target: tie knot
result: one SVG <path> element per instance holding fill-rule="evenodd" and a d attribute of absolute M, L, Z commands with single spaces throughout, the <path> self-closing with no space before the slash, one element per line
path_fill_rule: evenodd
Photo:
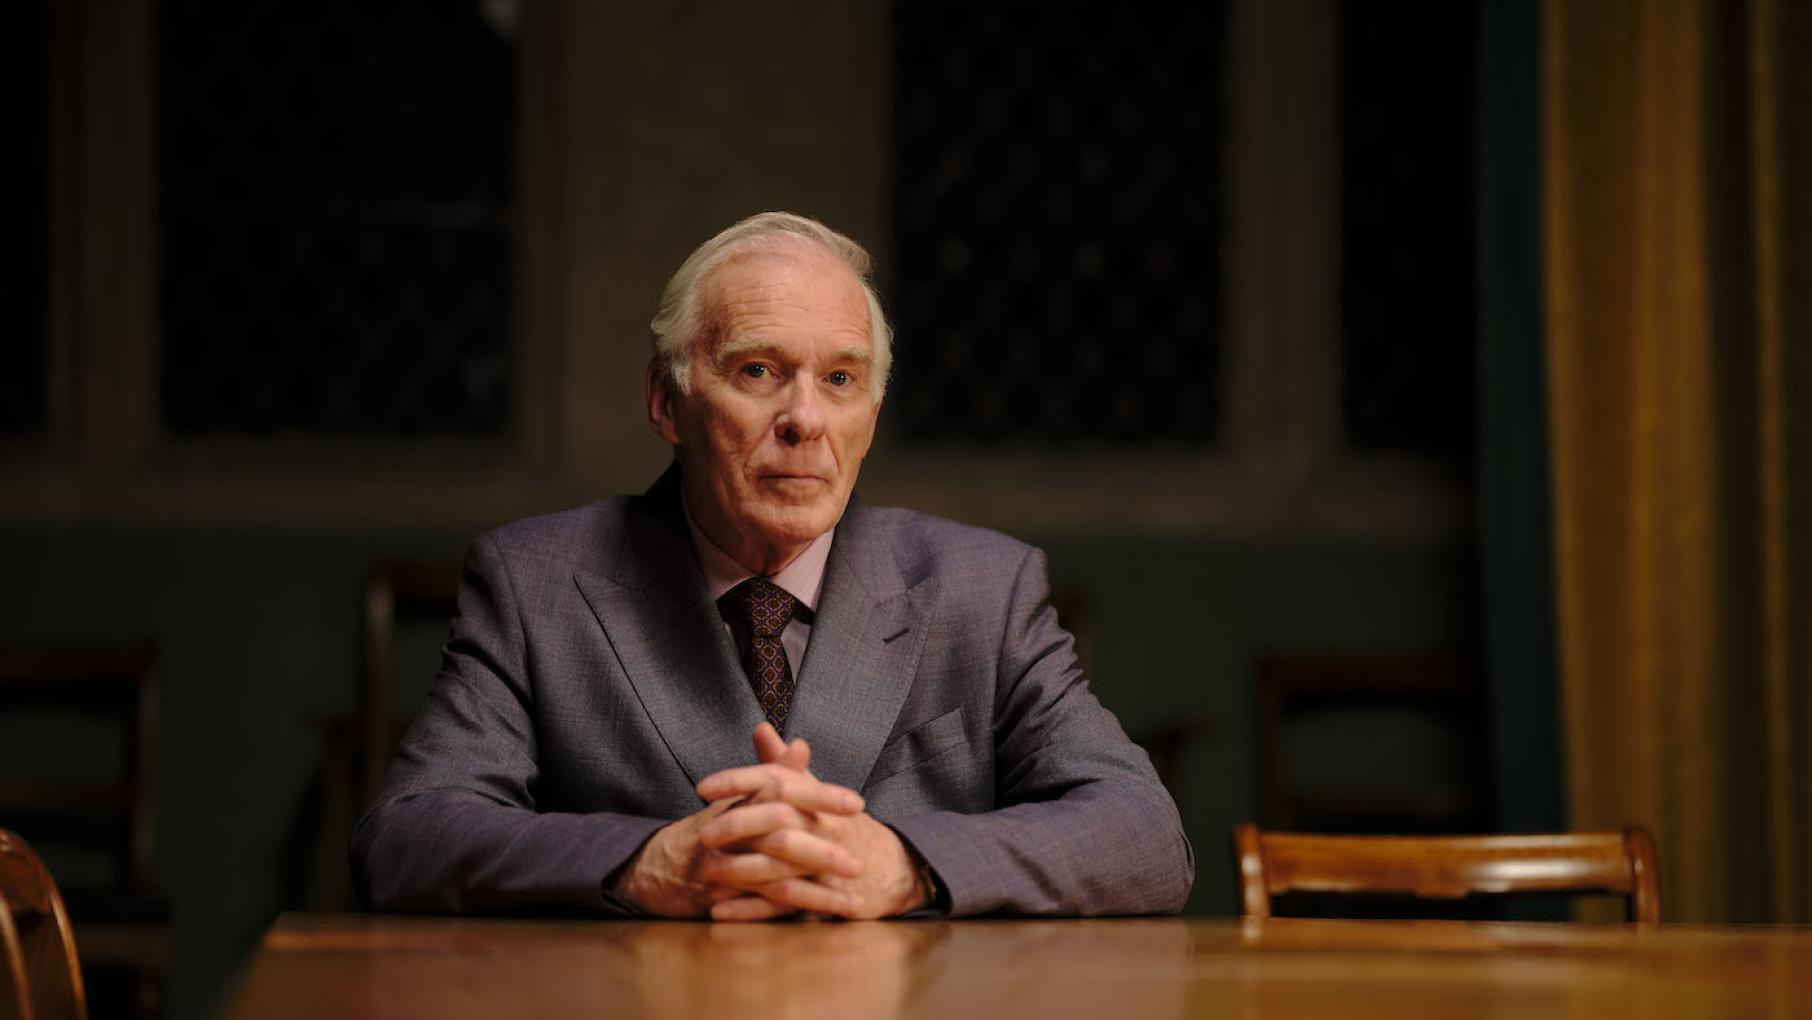
<path fill-rule="evenodd" d="M 723 604 L 741 621 L 747 624 L 755 637 L 764 638 L 778 637 L 793 617 L 800 604 L 792 595 L 765 578 L 753 576 L 737 585 L 723 596 Z"/>

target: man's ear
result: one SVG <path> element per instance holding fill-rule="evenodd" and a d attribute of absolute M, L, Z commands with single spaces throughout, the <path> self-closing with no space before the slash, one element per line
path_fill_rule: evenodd
<path fill-rule="evenodd" d="M 680 442 L 674 415 L 674 404 L 678 397 L 674 394 L 672 382 L 661 359 L 657 357 L 651 360 L 645 374 L 645 390 L 650 425 L 655 434 L 671 445 L 678 446 Z"/>
<path fill-rule="evenodd" d="M 881 402 L 877 400 L 873 406 L 866 439 L 863 446 L 862 455 L 865 457 L 875 438 L 878 427 L 878 421 L 881 410 Z"/>

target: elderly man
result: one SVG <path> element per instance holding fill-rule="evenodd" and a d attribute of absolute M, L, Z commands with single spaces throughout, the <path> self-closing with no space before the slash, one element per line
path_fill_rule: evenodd
<path fill-rule="evenodd" d="M 481 537 L 472 548 L 442 669 L 353 845 L 354 869 L 370 905 L 387 910 L 600 912 L 752 920 L 795 914 L 864 918 L 919 913 L 1134 914 L 1180 910 L 1193 880 L 1193 859 L 1174 806 L 1142 753 L 1091 694 L 1050 605 L 1042 553 L 1002 535 L 851 497 L 874 433 L 889 370 L 890 336 L 859 245 L 811 219 L 771 212 L 740 222 L 698 247 L 669 282 L 653 325 L 655 352 L 645 384 L 651 428 L 674 449 L 675 463 L 647 493 L 519 522 Z"/>

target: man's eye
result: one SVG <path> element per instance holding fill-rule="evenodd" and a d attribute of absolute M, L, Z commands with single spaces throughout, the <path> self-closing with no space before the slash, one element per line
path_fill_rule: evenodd
<path fill-rule="evenodd" d="M 831 385 L 838 387 L 847 386 L 852 380 L 851 375 L 845 371 L 840 370 L 831 372 L 826 378 Z"/>
<path fill-rule="evenodd" d="M 743 366 L 741 370 L 744 375 L 750 378 L 757 379 L 766 377 L 771 373 L 767 365 L 756 363 Z"/>

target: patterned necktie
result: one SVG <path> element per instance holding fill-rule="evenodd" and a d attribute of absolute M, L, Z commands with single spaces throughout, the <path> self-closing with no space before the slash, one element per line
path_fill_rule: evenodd
<path fill-rule="evenodd" d="M 765 578 L 752 577 L 735 586 L 720 599 L 720 609 L 727 620 L 747 638 L 742 663 L 752 688 L 769 722 L 783 733 L 794 689 L 794 681 L 780 636 L 800 605 L 793 596 Z"/>

